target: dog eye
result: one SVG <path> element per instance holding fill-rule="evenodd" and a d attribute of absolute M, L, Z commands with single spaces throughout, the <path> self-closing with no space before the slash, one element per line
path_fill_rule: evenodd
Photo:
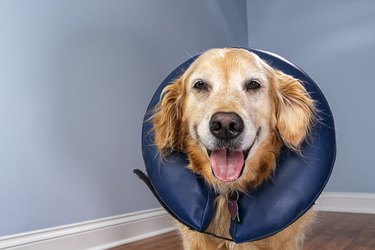
<path fill-rule="evenodd" d="M 208 90 L 208 85 L 204 82 L 202 80 L 198 80 L 194 83 L 193 87 L 194 89 L 201 90 Z"/>
<path fill-rule="evenodd" d="M 247 84 L 246 82 L 245 89 L 248 91 L 252 90 L 256 90 L 260 88 L 261 86 L 259 82 L 255 80 L 253 80 L 249 81 Z"/>

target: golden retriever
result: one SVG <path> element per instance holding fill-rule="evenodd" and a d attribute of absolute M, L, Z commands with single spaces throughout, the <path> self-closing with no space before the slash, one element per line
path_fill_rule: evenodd
<path fill-rule="evenodd" d="M 283 144 L 298 152 L 300 144 L 307 135 L 315 116 L 314 102 L 299 81 L 273 68 L 255 54 L 243 49 L 225 48 L 223 49 L 212 49 L 204 53 L 195 60 L 182 76 L 164 89 L 161 100 L 155 109 L 152 118 L 155 135 L 155 144 L 163 156 L 174 150 L 185 151 L 191 163 L 186 167 L 200 175 L 220 194 L 215 202 L 215 214 L 207 231 L 230 238 L 229 229 L 231 219 L 227 207 L 226 194 L 234 190 L 245 192 L 249 186 L 256 188 L 275 171 L 276 159 Z M 186 226 L 179 224 L 179 228 L 185 249 L 285 249 L 289 250 L 301 248 L 305 229 L 311 220 L 312 214 L 311 210 L 298 220 L 280 232 L 270 237 L 257 241 L 238 244 L 189 230 Z"/>

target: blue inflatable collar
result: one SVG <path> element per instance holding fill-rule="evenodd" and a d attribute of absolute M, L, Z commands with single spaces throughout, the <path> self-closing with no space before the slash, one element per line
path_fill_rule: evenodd
<path fill-rule="evenodd" d="M 325 186 L 333 168 L 336 151 L 334 123 L 332 112 L 323 94 L 313 79 L 302 70 L 288 61 L 274 54 L 260 50 L 248 49 L 277 69 L 300 80 L 315 101 L 319 114 L 319 122 L 314 125 L 311 131 L 311 142 L 302 144 L 303 157 L 284 147 L 278 158 L 274 182 L 265 182 L 255 190 L 249 190 L 249 195 L 240 195 L 238 202 L 241 223 L 232 223 L 229 232 L 233 241 L 237 243 L 259 240 L 277 233 L 295 221 L 311 208 Z M 204 181 L 202 177 L 194 174 L 185 167 L 188 163 L 187 156 L 180 152 L 175 152 L 167 156 L 166 160 L 161 161 L 157 149 L 154 145 L 154 136 L 149 118 L 155 106 L 159 101 L 161 92 L 166 86 L 170 84 L 186 70 L 195 59 L 191 58 L 175 69 L 161 84 L 155 93 L 148 107 L 144 120 L 142 134 L 142 150 L 148 176 L 138 170 L 134 171 L 147 185 L 164 208 L 176 219 L 190 228 L 203 233 L 212 234 L 205 231 L 209 225 L 214 213 L 214 201 L 217 195 Z"/>

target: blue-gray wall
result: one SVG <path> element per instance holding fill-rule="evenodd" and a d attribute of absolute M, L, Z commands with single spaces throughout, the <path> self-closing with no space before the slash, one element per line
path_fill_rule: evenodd
<path fill-rule="evenodd" d="M 143 168 L 140 150 L 140 130 L 145 109 L 156 87 L 171 70 L 189 57 L 212 47 L 237 46 L 247 46 L 246 1 L 209 0 L 179 1 L 174 0 L 80 1 L 0 1 L 0 191 L 0 236 L 94 219 L 157 207 L 157 203 L 146 188 L 132 173 L 132 168 Z"/>
<path fill-rule="evenodd" d="M 317 81 L 327 98 L 335 115 L 338 150 L 334 172 L 325 191 L 354 192 L 375 192 L 375 181 L 374 145 L 375 137 L 374 128 L 375 86 L 374 82 L 375 34 L 375 2 L 370 0 L 341 0 L 329 1 L 321 0 L 315 1 L 299 0 L 279 1 L 275 0 L 263 1 L 247 0 L 247 6 L 249 46 L 269 50 L 284 56 L 304 69 Z"/>

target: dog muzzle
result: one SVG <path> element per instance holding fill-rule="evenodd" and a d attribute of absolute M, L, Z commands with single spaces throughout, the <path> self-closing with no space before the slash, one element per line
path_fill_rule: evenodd
<path fill-rule="evenodd" d="M 254 191 L 250 187 L 246 193 L 236 193 L 234 198 L 227 200 L 232 219 L 229 232 L 231 239 L 206 231 L 214 214 L 214 201 L 218 194 L 206 183 L 202 177 L 193 173 L 185 167 L 189 164 L 187 156 L 180 152 L 173 152 L 162 160 L 154 142 L 154 136 L 152 132 L 152 124 L 149 118 L 154 108 L 159 101 L 162 90 L 185 72 L 196 57 L 188 60 L 174 70 L 161 84 L 155 93 L 148 107 L 144 120 L 142 134 L 142 151 L 147 175 L 137 169 L 133 171 L 148 185 L 154 195 L 167 212 L 177 220 L 193 230 L 238 243 L 253 241 L 271 236 L 279 232 L 298 219 L 312 207 L 324 188 L 332 171 L 335 159 L 336 151 L 335 133 L 333 116 L 327 101 L 322 92 L 312 78 L 301 69 L 277 55 L 264 51 L 252 49 L 248 49 L 277 69 L 300 80 L 303 85 L 315 102 L 316 107 L 319 111 L 319 121 L 315 123 L 311 130 L 311 135 L 308 142 L 303 142 L 301 148 L 303 157 L 284 146 L 278 156 L 275 175 L 273 180 L 266 181 Z"/>

